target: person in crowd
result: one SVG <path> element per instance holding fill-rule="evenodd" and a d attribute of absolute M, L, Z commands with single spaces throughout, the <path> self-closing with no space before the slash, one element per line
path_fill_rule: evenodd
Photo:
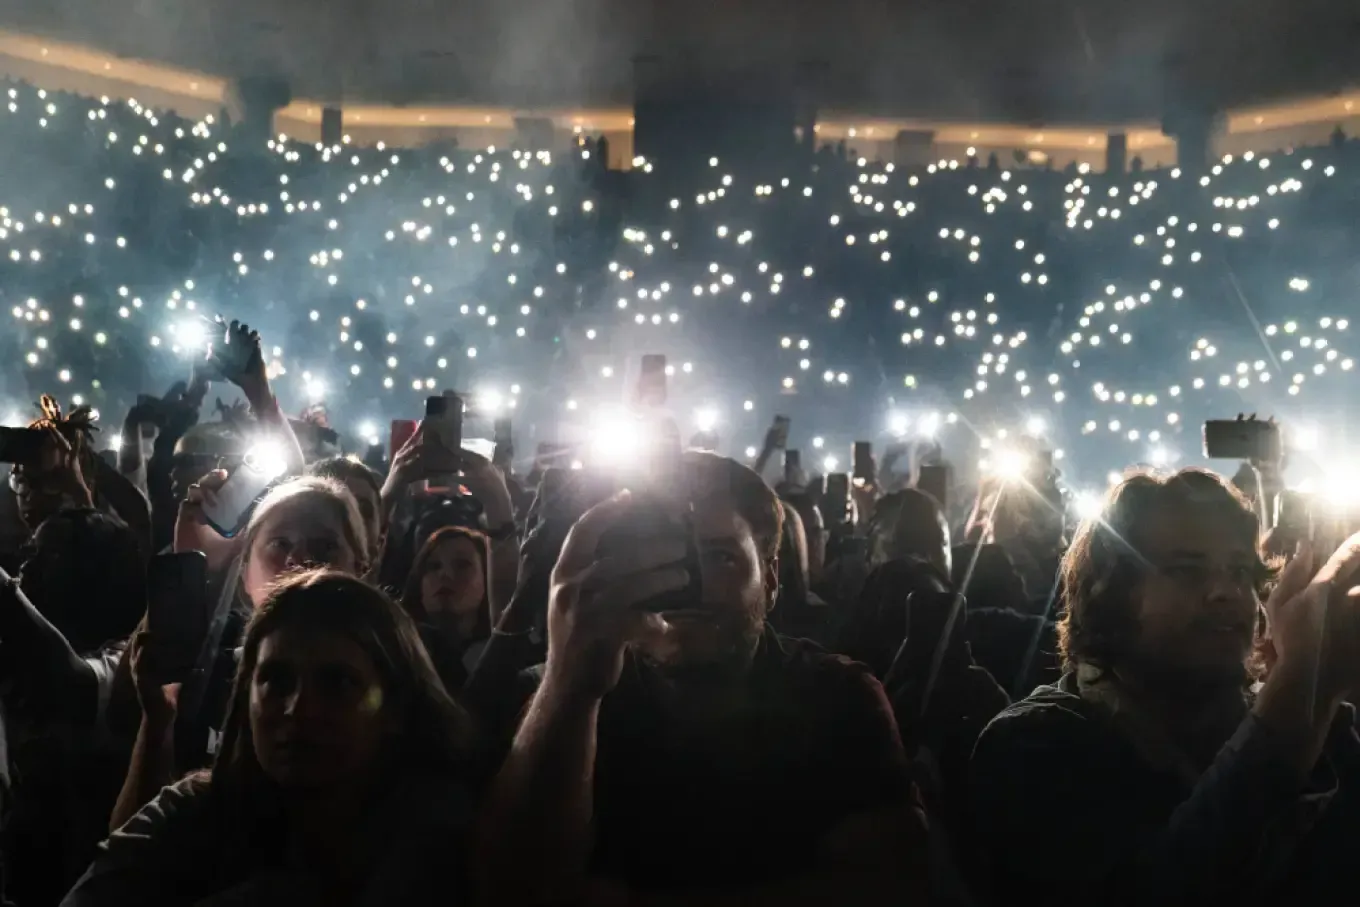
<path fill-rule="evenodd" d="M 1003 688 L 1016 698 L 1022 698 L 1039 685 L 1055 682 L 1061 674 L 1056 625 L 1047 613 L 1035 613 L 1023 578 L 1016 569 L 1005 549 L 997 544 L 955 546 L 953 557 L 953 585 L 965 595 L 968 610 L 967 637 L 976 663 L 987 670 Z M 1039 602 L 1039 608 L 1046 612 L 1049 603 L 1047 597 Z"/>
<path fill-rule="evenodd" d="M 49 439 L 35 462 L 13 464 L 10 475 L 10 486 L 18 498 L 20 517 L 31 531 L 62 509 L 98 507 L 116 515 L 133 530 L 143 547 L 149 552 L 151 541 L 150 511 L 146 500 L 126 478 L 96 455 L 93 442 L 95 415 L 89 405 L 80 405 L 65 415 L 54 397 L 43 395 L 40 402 L 41 416 L 28 427 L 45 431 Z"/>
<path fill-rule="evenodd" d="M 148 631 L 134 633 L 126 656 L 142 709 L 131 763 L 110 824 L 116 828 L 183 772 L 203 767 L 220 750 L 229 683 L 237 668 L 240 641 L 247 615 L 262 604 L 279 578 L 309 566 L 323 565 L 350 575 L 361 576 L 367 571 L 365 526 L 352 497 L 339 483 L 315 477 L 303 477 L 279 483 L 259 503 L 239 539 L 238 579 L 224 594 L 235 596 L 236 605 L 226 613 L 215 648 L 217 657 L 191 689 L 160 683 L 154 659 L 144 656 L 154 648 Z M 203 504 L 212 499 L 225 476 L 218 472 L 189 490 L 176 531 L 176 550 L 199 550 L 222 541 L 204 521 Z"/>
<path fill-rule="evenodd" d="M 469 498 L 482 508 L 478 527 L 490 542 L 488 597 L 493 617 L 506 607 L 517 585 L 519 536 L 514 510 L 504 475 L 485 458 L 464 448 L 458 452 L 462 462 L 461 483 L 467 491 L 467 498 L 455 496 L 450 500 L 460 505 Z M 420 427 L 393 458 L 389 473 L 380 493 L 385 519 L 391 521 L 400 504 L 409 498 L 411 489 L 424 478 L 420 457 L 425 441 L 424 427 Z M 401 589 L 410 573 L 414 559 L 428 537 L 409 532 L 402 542 L 388 545 L 384 554 L 380 582 L 385 586 Z M 412 529 L 420 528 L 417 519 Z"/>
<path fill-rule="evenodd" d="M 353 456 L 336 456 L 312 463 L 308 468 L 308 474 L 337 481 L 344 485 L 356 502 L 365 525 L 369 546 L 366 559 L 369 564 L 375 565 L 379 562 L 387 531 L 386 510 L 382 505 L 381 494 L 383 479 L 373 470 Z"/>
<path fill-rule="evenodd" d="M 899 737 L 881 687 L 864 668 L 775 636 L 764 625 L 776 592 L 781 509 L 772 491 L 751 469 L 713 454 L 689 452 L 684 460 L 701 568 L 699 599 L 656 614 L 648 602 L 689 587 L 682 539 L 658 539 L 600 553 L 600 539 L 618 537 L 647 504 L 625 492 L 592 509 L 572 530 L 553 573 L 547 663 L 487 803 L 478 859 L 487 904 L 536 904 L 613 896 L 621 903 L 722 903 L 769 904 L 903 902 L 927 894 L 927 839 Z"/>
<path fill-rule="evenodd" d="M 880 564 L 901 558 L 914 558 L 925 562 L 944 578 L 950 577 L 952 552 L 948 523 L 940 506 L 928 493 L 908 487 L 881 498 L 876 504 L 870 524 L 870 563 Z"/>
<path fill-rule="evenodd" d="M 482 654 L 491 633 L 488 593 L 488 541 L 481 533 L 462 527 L 445 527 L 431 535 L 416 557 L 401 604 L 423 630 L 422 635 L 448 690 L 455 693 L 460 690 Z"/>
<path fill-rule="evenodd" d="M 1360 538 L 1352 538 L 1317 573 L 1313 551 L 1304 548 L 1285 568 L 1265 604 L 1269 666 L 1258 692 L 1252 693 L 1261 591 L 1270 573 L 1258 554 L 1257 519 L 1241 496 L 1213 474 L 1188 468 L 1170 476 L 1135 475 L 1111 490 L 1100 517 L 1082 526 L 1063 562 L 1064 610 L 1060 630 L 1066 671 L 1057 685 L 1041 688 L 997 717 L 978 740 L 970 769 L 978 856 L 997 903 L 1036 903 L 1064 890 L 1106 904 L 1348 903 L 1353 899 L 1349 852 L 1360 826 L 1360 747 L 1347 699 L 1360 685 L 1360 597 L 1354 588 L 1360 563 Z M 1039 858 L 1025 842 L 1062 840 L 1061 859 Z"/>
<path fill-rule="evenodd" d="M 146 608 L 146 566 L 137 538 L 124 524 L 100 510 L 61 510 L 39 526 L 17 582 L 0 597 L 0 717 L 5 743 L 4 756 L 16 782 L 5 798 L 6 814 L 0 845 L 8 871 L 4 893 L 26 907 L 56 903 L 87 865 L 106 830 L 108 817 L 125 771 L 131 739 L 109 734 L 105 729 L 122 644 Z"/>
<path fill-rule="evenodd" d="M 770 625 L 781 635 L 807 639 L 825 645 L 832 640 L 836 631 L 834 610 L 810 589 L 807 552 L 808 547 L 801 520 L 796 509 L 786 501 L 780 501 L 783 512 L 783 526 L 778 557 L 779 569 L 779 587 L 776 603 L 770 616 Z"/>
<path fill-rule="evenodd" d="M 908 633 L 909 619 L 908 597 L 914 592 L 934 594 L 949 591 L 949 568 L 951 552 L 948 530 L 938 504 L 928 495 L 915 489 L 906 489 L 889 495 L 879 501 L 869 528 L 870 561 L 865 566 L 866 578 L 857 583 L 858 592 L 850 601 L 835 649 L 869 666 L 877 678 L 885 677 Z M 868 582 L 871 569 L 901 562 L 893 571 L 896 581 L 889 594 L 879 587 L 871 587 Z"/>
<path fill-rule="evenodd" d="M 815 497 L 805 492 L 794 491 L 783 493 L 783 499 L 789 503 L 799 516 L 806 544 L 808 581 L 811 587 L 821 593 L 825 574 L 828 535 L 824 519 Z"/>
<path fill-rule="evenodd" d="M 411 620 L 383 593 L 344 572 L 322 569 L 290 575 L 272 587 L 253 614 L 243 642 L 220 751 L 210 772 L 197 773 L 166 788 L 111 834 L 91 866 L 62 902 L 65 907 L 136 904 L 193 905 L 400 905 L 465 900 L 462 854 L 472 815 L 471 795 L 476 747 L 470 720 L 443 690 Z"/>

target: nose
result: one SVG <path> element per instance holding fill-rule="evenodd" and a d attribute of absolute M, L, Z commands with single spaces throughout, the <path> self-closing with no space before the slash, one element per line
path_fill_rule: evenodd
<path fill-rule="evenodd" d="M 287 696 L 284 703 L 284 714 L 288 717 L 296 720 L 309 714 L 315 699 L 314 693 L 309 683 L 304 680 L 298 683 Z"/>

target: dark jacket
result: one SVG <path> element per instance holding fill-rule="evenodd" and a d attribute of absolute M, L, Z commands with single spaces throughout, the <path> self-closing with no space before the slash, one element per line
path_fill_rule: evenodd
<path fill-rule="evenodd" d="M 979 738 L 971 763 L 970 782 L 976 834 L 972 845 L 983 856 L 984 872 L 998 904 L 1032 904 L 1060 898 L 1101 905 L 1324 904 L 1356 902 L 1350 852 L 1360 833 L 1360 744 L 1350 706 L 1337 718 L 1323 754 L 1307 783 L 1300 784 L 1273 732 L 1250 713 L 1198 778 L 1155 763 L 1136 741 L 1113 723 L 1110 711 L 1079 696 L 1074 676 L 1067 673 L 1056 686 L 1044 686 L 998 715 Z"/>

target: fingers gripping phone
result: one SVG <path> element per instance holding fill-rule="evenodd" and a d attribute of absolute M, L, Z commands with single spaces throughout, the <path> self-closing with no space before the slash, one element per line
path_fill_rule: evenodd
<path fill-rule="evenodd" d="M 208 632 L 212 607 L 208 591 L 207 558 L 202 552 L 159 554 L 151 560 L 148 569 L 148 593 L 146 623 L 150 636 L 152 663 L 157 680 L 163 684 L 185 681 L 194 668 Z"/>
<path fill-rule="evenodd" d="M 283 475 L 287 467 L 283 454 L 271 445 L 260 444 L 251 449 L 217 492 L 213 501 L 203 505 L 203 514 L 208 525 L 225 538 L 233 538 L 243 529 L 256 502 L 274 480 Z"/>

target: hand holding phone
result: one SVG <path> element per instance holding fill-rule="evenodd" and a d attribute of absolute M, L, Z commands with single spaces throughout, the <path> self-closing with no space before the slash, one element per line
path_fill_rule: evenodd
<path fill-rule="evenodd" d="M 244 528 L 257 500 L 268 488 L 272 482 L 286 472 L 287 466 L 283 453 L 270 444 L 258 444 L 247 452 L 241 463 L 211 497 L 205 498 L 202 504 L 202 512 L 206 523 L 224 538 L 233 538 Z"/>

